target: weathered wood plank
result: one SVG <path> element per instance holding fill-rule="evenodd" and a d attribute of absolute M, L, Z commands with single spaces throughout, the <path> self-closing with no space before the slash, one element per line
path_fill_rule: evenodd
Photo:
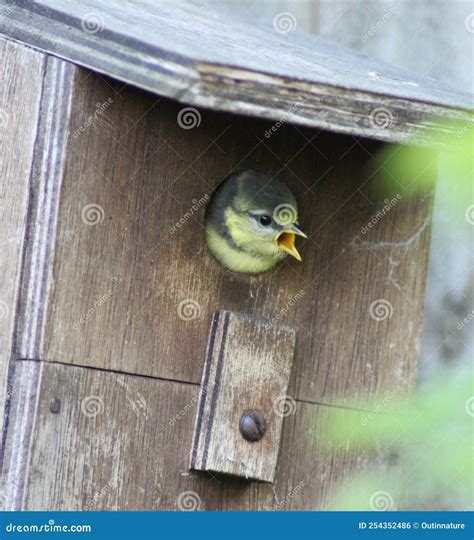
<path fill-rule="evenodd" d="M 43 366 L 40 362 L 30 361 L 24 363 L 16 361 L 12 364 L 12 388 L 10 406 L 8 412 L 8 426 L 5 439 L 2 443 L 1 484 L 1 493 L 0 500 L 2 504 L 2 509 L 10 510 L 22 508 L 23 504 L 23 497 L 31 468 L 30 456 L 34 425 L 35 426 Z"/>
<path fill-rule="evenodd" d="M 435 81 L 422 79 L 385 63 L 301 31 L 289 13 L 284 20 L 259 19 L 253 14 L 221 2 L 210 3 L 197 0 L 123 2 L 119 0 L 91 0 L 75 3 L 64 0 L 0 0 L 0 32 L 53 54 L 142 88 L 191 104 L 277 120 L 284 118 L 293 123 L 392 141 L 408 141 L 415 133 L 419 143 L 433 143 L 432 133 L 449 129 L 441 120 L 469 121 L 469 115 L 461 111 L 474 109 L 471 96 L 444 89 Z M 390 117 L 389 129 L 376 113 L 381 107 Z"/>
<path fill-rule="evenodd" d="M 214 314 L 209 337 L 208 346 L 201 384 L 201 390 L 191 453 L 190 465 L 192 469 L 220 472 L 273 483 L 280 444 L 283 416 L 280 403 L 285 402 L 294 353 L 296 335 L 295 330 L 283 323 L 227 311 L 219 311 Z M 244 414 L 251 412 L 262 415 L 252 422 L 256 429 L 251 430 L 251 440 L 246 440 L 239 431 L 239 424 Z M 263 432 L 262 439 L 256 438 Z"/>
<path fill-rule="evenodd" d="M 331 489 L 370 465 L 382 475 L 387 466 L 380 452 L 367 452 L 351 445 L 338 453 L 323 451 L 321 426 L 325 424 L 330 408 L 295 402 L 285 419 L 284 432 L 275 486 L 231 477 L 188 471 L 189 448 L 192 442 L 193 423 L 198 401 L 199 386 L 144 378 L 57 364 L 19 361 L 16 381 L 22 381 L 22 403 L 33 403 L 30 412 L 23 410 L 31 422 L 24 421 L 23 437 L 9 440 L 9 456 L 14 464 L 20 455 L 28 470 L 21 485 L 8 485 L 7 494 L 10 498 L 16 488 L 16 505 L 26 510 L 204 510 L 323 509 L 332 505 Z M 356 411 L 337 410 L 335 414 L 359 415 Z M 15 393 L 15 405 L 21 401 Z"/>
<path fill-rule="evenodd" d="M 52 272 L 51 288 L 40 317 L 28 310 L 28 317 L 37 317 L 39 344 L 33 353 L 36 358 L 197 383 L 201 380 L 209 324 L 214 310 L 224 309 L 287 321 L 299 330 L 290 394 L 295 398 L 322 403 L 341 403 L 359 393 L 367 400 L 399 385 L 403 388 L 412 380 L 417 358 L 429 237 L 429 219 L 432 196 L 428 191 L 412 199 L 402 189 L 387 211 L 380 212 L 386 204 L 373 188 L 371 166 L 379 146 L 370 141 L 233 116 L 211 111 L 189 111 L 196 120 L 194 130 L 180 127 L 183 111 L 177 104 L 128 90 L 80 71 L 74 80 L 74 107 L 71 113 L 63 176 L 54 180 L 62 185 L 60 196 L 55 201 L 59 221 L 44 271 Z M 211 192 L 232 170 L 256 168 L 285 179 L 299 199 L 301 224 L 310 237 L 302 246 L 303 263 L 288 261 L 270 273 L 255 277 L 232 274 L 216 263 L 207 251 L 203 230 L 203 212 Z M 390 304 L 388 316 L 377 321 L 371 314 L 379 299 Z M 434 173 L 429 167 L 423 174 L 430 179 Z M 38 219 L 37 228 L 44 229 L 44 223 Z M 21 354 L 30 357 L 25 346 Z"/>
<path fill-rule="evenodd" d="M 21 356 L 31 359 L 40 359 L 41 344 L 43 337 L 45 311 L 49 305 L 52 286 L 53 269 L 50 262 L 54 259 L 54 252 L 60 192 L 62 183 L 68 121 L 70 112 L 74 73 L 77 69 L 73 65 L 49 56 L 45 63 L 43 92 L 41 98 L 41 115 L 39 123 L 30 183 L 30 208 L 27 229 L 28 242 L 25 247 L 25 251 L 21 299 L 17 334 L 18 334 L 17 346 Z"/>
<path fill-rule="evenodd" d="M 0 323 L 0 425 L 3 424 L 4 404 L 9 393 L 7 389 L 7 374 L 9 362 L 13 352 L 15 314 L 20 281 L 19 277 L 28 202 L 29 180 L 42 86 L 44 55 L 15 43 L 0 39 L 0 56 L 2 60 L 0 67 L 0 177 Z"/>

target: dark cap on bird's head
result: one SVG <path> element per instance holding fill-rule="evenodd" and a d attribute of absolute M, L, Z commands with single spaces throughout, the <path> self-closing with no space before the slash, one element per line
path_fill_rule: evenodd
<path fill-rule="evenodd" d="M 247 170 L 227 177 L 217 188 L 206 210 L 206 238 L 211 253 L 225 266 L 233 271 L 247 273 L 259 273 L 270 269 L 289 254 L 298 260 L 302 260 L 294 244 L 296 236 L 307 237 L 298 226 L 298 213 L 296 199 L 289 187 L 281 180 L 259 171 Z"/>
<path fill-rule="evenodd" d="M 237 198 L 240 204 L 241 209 L 250 211 L 254 210 L 265 209 L 270 210 L 273 215 L 273 210 L 282 204 L 292 205 L 296 210 L 297 206 L 296 200 L 293 194 L 286 184 L 277 177 L 272 177 L 260 171 L 249 170 L 242 173 L 238 174 L 236 179 L 238 187 Z"/>

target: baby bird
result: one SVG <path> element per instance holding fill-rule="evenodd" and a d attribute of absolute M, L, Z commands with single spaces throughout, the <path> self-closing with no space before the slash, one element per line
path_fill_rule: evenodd
<path fill-rule="evenodd" d="M 298 215 L 296 199 L 290 189 L 280 180 L 255 170 L 248 170 L 240 173 L 231 174 L 216 189 L 206 209 L 205 218 L 206 240 L 210 251 L 219 262 L 231 271 L 249 274 L 258 274 L 269 270 L 289 254 L 301 262 L 301 258 L 295 246 L 295 236 L 307 237 L 298 226 Z"/>

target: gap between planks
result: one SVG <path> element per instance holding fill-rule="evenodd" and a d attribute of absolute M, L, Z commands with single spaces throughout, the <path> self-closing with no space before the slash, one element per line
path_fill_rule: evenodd
<path fill-rule="evenodd" d="M 79 368 L 94 371 L 102 372 L 139 378 L 148 379 L 165 382 L 181 384 L 197 387 L 197 388 L 201 387 L 201 383 L 186 381 L 185 380 L 134 373 L 120 370 L 116 370 L 96 367 L 88 365 L 76 364 L 54 360 L 44 360 L 36 358 L 30 358 L 18 357 L 11 360 L 14 362 L 35 362 L 47 364 L 53 364 L 66 366 L 70 368 Z M 314 401 L 305 399 L 292 398 L 298 403 L 342 409 L 359 412 L 370 413 L 374 410 L 327 403 Z"/>

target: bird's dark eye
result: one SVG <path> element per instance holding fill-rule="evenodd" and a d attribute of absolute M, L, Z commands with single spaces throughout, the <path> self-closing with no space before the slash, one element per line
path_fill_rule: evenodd
<path fill-rule="evenodd" d="M 266 226 L 270 225 L 272 221 L 271 217 L 267 215 L 262 215 L 259 220 L 261 224 L 261 225 Z"/>

